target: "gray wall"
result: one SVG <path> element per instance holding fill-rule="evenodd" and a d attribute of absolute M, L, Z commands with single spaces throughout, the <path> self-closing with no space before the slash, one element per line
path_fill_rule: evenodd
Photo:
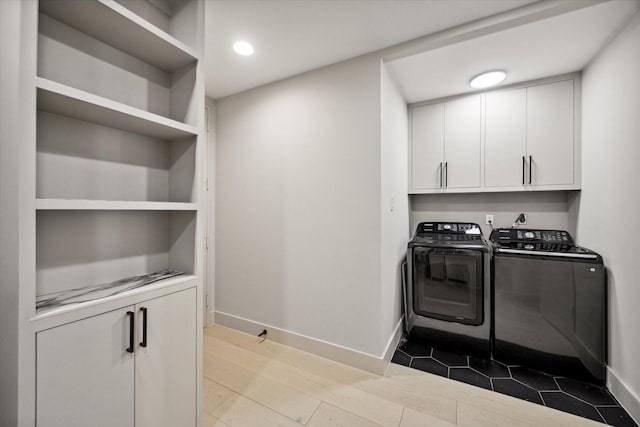
<path fill-rule="evenodd" d="M 576 224 L 578 242 L 602 253 L 608 272 L 609 298 L 609 382 L 611 390 L 631 414 L 640 422 L 640 334 L 637 329 L 640 324 L 640 283 L 638 272 L 640 240 L 636 234 L 640 217 L 640 81 L 640 13 L 636 13 L 630 22 L 583 72 L 582 117 L 582 193 L 572 201 L 572 221 Z"/>
<path fill-rule="evenodd" d="M 380 67 L 378 56 L 366 56 L 310 72 L 217 101 L 216 158 L 216 238 L 215 305 L 218 312 L 268 325 L 377 356 L 382 354 L 380 301 L 381 297 L 380 142 Z"/>
<path fill-rule="evenodd" d="M 527 225 L 522 227 L 557 229 L 568 229 L 573 232 L 568 223 L 568 213 L 569 209 L 568 196 L 572 192 L 550 192 L 490 193 L 413 195 L 410 198 L 411 204 L 410 219 L 412 234 L 418 223 L 424 221 L 443 221 L 474 222 L 480 225 L 487 238 L 491 231 L 490 226 L 485 224 L 485 214 L 494 214 L 494 227 L 510 227 L 521 212 L 527 214 Z"/>

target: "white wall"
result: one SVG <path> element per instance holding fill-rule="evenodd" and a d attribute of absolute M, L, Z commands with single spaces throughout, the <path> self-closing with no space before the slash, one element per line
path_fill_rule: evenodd
<path fill-rule="evenodd" d="M 377 356 L 382 354 L 380 302 L 381 295 L 380 202 L 380 69 L 378 57 L 370 55 L 320 69 L 217 101 L 216 206 L 216 312 L 246 319 Z"/>
<path fill-rule="evenodd" d="M 207 116 L 205 118 L 205 122 L 207 138 L 207 143 L 205 152 L 206 164 L 205 170 L 206 178 L 205 193 L 207 198 L 206 203 L 206 210 L 207 214 L 206 225 L 207 243 L 205 257 L 205 282 L 204 287 L 206 295 L 205 320 L 205 325 L 214 324 L 215 299 L 215 195 L 216 183 L 215 179 L 216 151 L 216 105 L 213 99 L 206 97 L 205 102 Z"/>
<path fill-rule="evenodd" d="M 494 227 L 510 227 L 521 212 L 527 214 L 527 223 L 524 227 L 568 230 L 573 233 L 568 223 L 568 213 L 569 209 L 568 196 L 569 192 L 556 191 L 552 192 L 489 193 L 414 195 L 410 196 L 411 206 L 411 233 L 413 234 L 419 222 L 428 221 L 447 221 L 470 222 L 478 223 L 487 238 L 491 231 L 490 226 L 485 224 L 486 214 L 494 214 Z"/>
<path fill-rule="evenodd" d="M 402 285 L 401 266 L 406 254 L 407 241 L 409 240 L 408 183 L 407 157 L 408 125 L 407 106 L 397 86 L 388 73 L 385 65 L 381 63 L 381 192 L 381 309 L 382 319 L 380 332 L 383 345 L 392 335 L 402 315 Z"/>
<path fill-rule="evenodd" d="M 582 193 L 575 203 L 578 242 L 601 253 L 608 271 L 609 306 L 609 377 L 610 389 L 636 420 L 640 422 L 640 334 L 637 329 L 640 324 L 640 282 L 637 268 L 640 250 L 640 241 L 636 233 L 640 212 L 640 82 L 640 13 L 636 13 L 630 22 L 584 71 L 582 93 Z"/>

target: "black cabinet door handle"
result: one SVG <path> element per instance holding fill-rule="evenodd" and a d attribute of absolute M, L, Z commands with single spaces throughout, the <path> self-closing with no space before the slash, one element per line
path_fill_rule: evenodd
<path fill-rule="evenodd" d="M 529 184 L 533 183 L 532 182 L 532 157 L 530 154 L 529 159 Z"/>
<path fill-rule="evenodd" d="M 444 170 L 445 172 L 444 187 L 446 188 L 448 185 L 448 162 L 445 162 Z"/>
<path fill-rule="evenodd" d="M 522 156 L 522 185 L 526 184 L 525 183 L 525 167 L 526 161 L 525 156 Z"/>
<path fill-rule="evenodd" d="M 440 162 L 440 167 L 439 165 L 440 173 L 440 188 L 444 187 L 443 186 L 443 164 L 444 163 Z"/>
<path fill-rule="evenodd" d="M 134 318 L 135 314 L 131 311 L 127 311 L 127 315 L 129 318 L 129 346 L 126 350 L 127 352 L 132 353 L 134 352 Z"/>
<path fill-rule="evenodd" d="M 145 307 L 141 307 L 141 309 L 143 317 L 143 326 L 142 341 L 140 342 L 140 346 L 143 347 L 147 347 L 147 308 Z"/>

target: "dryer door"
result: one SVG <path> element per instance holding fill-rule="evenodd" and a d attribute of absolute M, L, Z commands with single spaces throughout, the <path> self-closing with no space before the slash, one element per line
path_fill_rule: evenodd
<path fill-rule="evenodd" d="M 413 311 L 419 315 L 449 321 L 472 325 L 479 325 L 483 323 L 483 274 L 482 253 L 473 250 L 446 249 L 423 247 L 414 247 L 413 254 L 413 270 L 412 274 L 413 284 Z"/>

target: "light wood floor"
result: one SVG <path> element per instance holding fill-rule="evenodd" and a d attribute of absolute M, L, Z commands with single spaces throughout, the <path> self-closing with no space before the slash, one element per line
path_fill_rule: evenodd
<path fill-rule="evenodd" d="M 511 397 L 394 364 L 390 364 L 387 374 L 382 377 L 268 341 L 261 342 L 255 337 L 219 326 L 206 328 L 204 335 L 204 394 L 203 405 L 204 427 L 260 427 L 264 426 L 357 427 L 380 426 L 408 427 L 493 426 L 510 427 L 533 426 L 594 426 L 602 424 Z"/>

